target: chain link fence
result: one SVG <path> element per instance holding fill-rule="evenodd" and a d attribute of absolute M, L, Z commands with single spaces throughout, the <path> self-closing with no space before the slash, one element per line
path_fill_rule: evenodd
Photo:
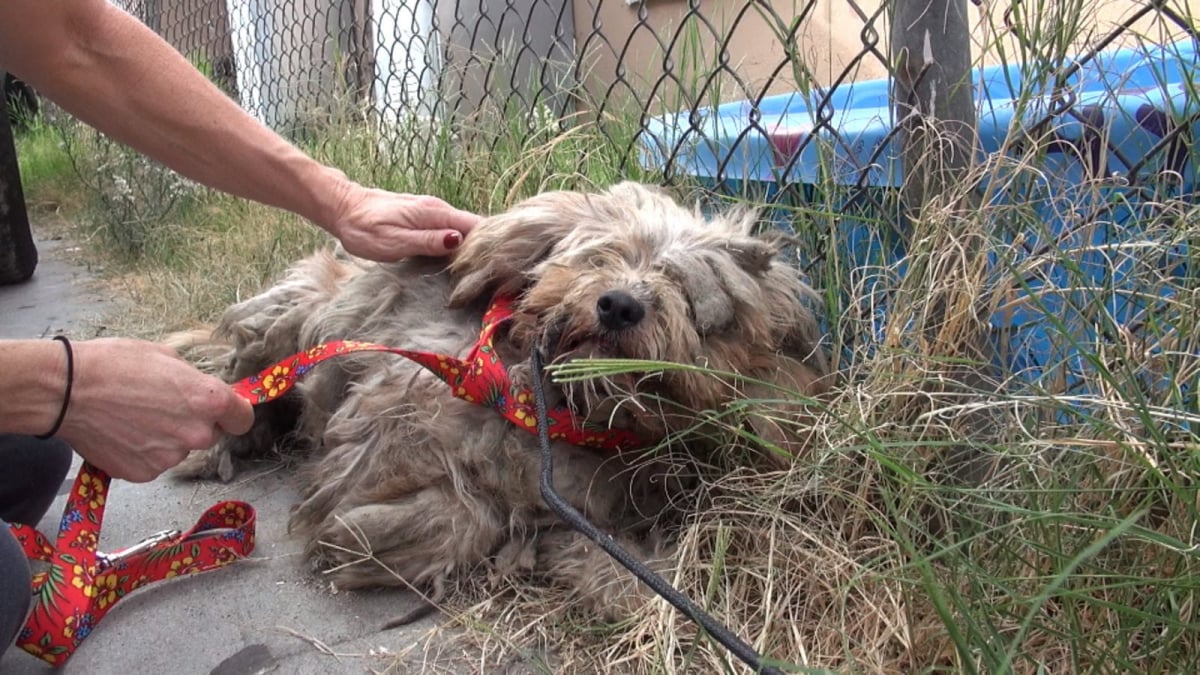
<path fill-rule="evenodd" d="M 1010 292 L 1042 304 L 993 302 L 1009 335 L 999 341 L 1005 362 L 1028 379 L 1069 392 L 1081 382 L 1080 341 L 1121 341 L 1121 331 L 1158 322 L 1164 282 L 1175 295 L 1194 253 L 1171 226 L 1195 199 L 1196 133 L 1200 132 L 1200 67 L 1195 0 L 745 0 L 728 3 L 673 0 L 114 0 L 165 37 L 256 118 L 291 137 L 321 144 L 349 123 L 370 140 L 369 170 L 380 175 L 420 175 L 441 161 L 469 162 L 473 149 L 559 138 L 587 129 L 589 144 L 602 146 L 606 173 L 699 189 L 704 195 L 766 203 L 774 224 L 792 233 L 799 263 L 823 286 L 840 290 L 830 297 L 835 350 L 852 357 L 883 341 L 913 241 L 912 218 L 922 205 L 906 204 L 900 187 L 935 175 L 904 150 L 905 123 L 922 107 L 922 80 L 932 107 L 922 115 L 940 116 L 937 85 L 971 82 L 967 121 L 978 161 L 921 198 L 945 205 L 944 193 L 970 185 L 972 205 L 992 207 L 988 235 L 1004 243 L 986 263 L 1011 275 Z M 1119 245 L 1130 231 L 1155 229 L 1156 262 L 1151 267 Z M 954 41 L 970 46 L 963 72 L 940 72 L 931 55 Z M 925 33 L 912 40 L 917 24 L 900 25 L 914 8 L 925 13 Z M 597 171 L 591 148 L 579 151 L 579 174 Z M 1088 298 L 1040 289 L 1094 288 Z M 1158 286 L 1150 291 L 1125 280 L 1149 275 Z M 1045 316 L 1065 317 L 1057 327 L 1046 328 Z M 1066 249 L 1085 251 L 1064 263 Z"/>
<path fill-rule="evenodd" d="M 621 174 L 650 169 L 672 183 L 687 175 L 724 190 L 760 188 L 768 197 L 817 183 L 815 172 L 831 152 L 838 182 L 860 187 L 896 181 L 898 173 L 888 166 L 895 119 L 888 100 L 892 29 L 887 0 L 756 0 L 739 3 L 702 3 L 698 0 L 460 0 L 114 0 L 172 43 L 257 118 L 290 136 L 321 136 L 322 122 L 351 110 L 369 120 L 386 150 L 378 161 L 420 172 L 433 162 L 432 130 L 477 128 L 482 117 L 522 121 L 530 132 L 584 125 L 596 127 L 614 148 Z M 947 30 L 969 31 L 976 65 L 1021 64 L 1007 91 L 986 92 L 1009 100 L 1037 95 L 1054 99 L 1028 127 L 1036 136 L 1060 120 L 1084 120 L 1072 77 L 1094 65 L 1100 50 L 1197 40 L 1191 5 L 1185 0 L 1068 0 L 1064 2 L 961 0 L 942 4 L 965 15 L 947 23 Z M 1128 157 L 1115 138 L 1108 148 L 1126 176 L 1135 183 L 1165 155 L 1168 164 L 1181 162 L 1186 125 L 1156 118 L 1142 125 L 1168 133 L 1152 151 Z M 868 128 L 849 119 L 852 107 L 878 116 L 879 128 Z M 1104 85 L 1115 93 L 1130 85 L 1121 72 L 1109 70 Z M 850 202 L 873 197 L 862 189 Z M 995 137 L 1008 129 L 987 129 Z"/>
<path fill-rule="evenodd" d="M 787 0 L 705 3 L 695 0 L 567 0 L 115 0 L 178 48 L 260 120 L 286 133 L 318 133 L 320 119 L 338 106 L 354 104 L 369 112 L 398 154 L 421 159 L 398 148 L 417 140 L 397 133 L 415 121 L 456 127 L 487 110 L 526 118 L 533 128 L 551 119 L 560 124 L 633 125 L 607 137 L 626 144 L 624 161 L 636 164 L 649 148 L 668 176 L 692 171 L 682 157 L 701 141 L 714 141 L 703 121 L 721 104 L 742 106 L 744 129 L 721 129 L 729 141 L 715 161 L 716 178 L 746 178 L 742 157 L 755 136 L 767 137 L 778 154 L 800 151 L 794 128 L 779 135 L 780 113 L 795 114 L 800 108 L 778 109 L 779 95 L 808 96 L 805 112 L 813 118 L 803 137 L 838 136 L 838 93 L 849 83 L 885 78 L 891 71 L 889 2 L 878 0 Z M 1197 39 L 1192 9 L 1185 0 L 1068 0 L 1061 2 L 971 0 L 945 4 L 968 13 L 956 24 L 971 32 L 977 64 L 1023 63 L 1041 69 L 1043 80 L 1065 86 L 1073 71 L 1087 67 L 1101 49 Z M 1066 114 L 1074 102 L 1063 97 L 1046 114 L 1048 119 Z M 664 115 L 683 120 L 667 138 L 660 133 Z M 1130 162 L 1141 170 L 1151 157 Z M 1113 90 L 1123 85 L 1114 73 Z"/>

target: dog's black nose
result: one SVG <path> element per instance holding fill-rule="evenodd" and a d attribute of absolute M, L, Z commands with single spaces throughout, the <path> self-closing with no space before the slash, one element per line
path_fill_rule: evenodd
<path fill-rule="evenodd" d="M 605 293 L 597 300 L 597 315 L 602 326 L 611 330 L 624 330 L 635 326 L 645 317 L 645 309 L 642 304 L 628 293 L 613 290 Z"/>

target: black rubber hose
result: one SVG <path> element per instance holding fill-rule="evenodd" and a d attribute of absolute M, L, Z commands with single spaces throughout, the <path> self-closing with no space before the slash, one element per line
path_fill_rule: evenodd
<path fill-rule="evenodd" d="M 553 460 L 547 420 L 547 407 L 543 382 L 543 366 L 541 354 L 535 345 L 531 353 L 532 376 L 540 445 L 541 465 L 540 484 L 541 496 L 552 511 L 573 528 L 595 542 L 609 555 L 657 593 L 700 626 L 730 652 L 757 672 L 769 675 L 782 675 L 782 671 L 762 663 L 762 658 L 753 648 L 700 608 L 668 582 L 626 551 L 609 535 L 600 530 L 558 494 L 553 486 Z"/>

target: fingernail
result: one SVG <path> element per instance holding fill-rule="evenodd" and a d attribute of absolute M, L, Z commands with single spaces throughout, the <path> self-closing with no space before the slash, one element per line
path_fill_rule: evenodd
<path fill-rule="evenodd" d="M 452 250 L 457 248 L 462 242 L 462 234 L 456 231 L 451 231 L 445 235 L 443 242 L 446 249 Z"/>

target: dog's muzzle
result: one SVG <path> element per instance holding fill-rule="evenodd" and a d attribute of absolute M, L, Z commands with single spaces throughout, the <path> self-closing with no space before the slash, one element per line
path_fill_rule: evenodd
<path fill-rule="evenodd" d="M 645 316 L 646 312 L 644 305 L 626 291 L 612 290 L 601 295 L 596 304 L 597 318 L 601 326 L 612 331 L 623 331 L 634 327 L 640 323 Z"/>

